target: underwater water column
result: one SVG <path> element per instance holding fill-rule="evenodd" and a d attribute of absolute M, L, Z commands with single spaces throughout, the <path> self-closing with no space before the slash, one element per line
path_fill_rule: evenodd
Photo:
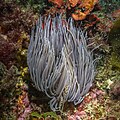
<path fill-rule="evenodd" d="M 76 105 L 80 103 L 83 99 L 83 98 L 89 90 L 92 85 L 93 79 L 94 81 L 95 71 L 95 67 L 92 52 L 88 47 L 89 46 L 87 37 L 85 36 L 83 32 L 80 28 L 76 28 L 72 19 L 69 19 L 68 22 L 64 22 L 64 20 L 59 16 L 52 18 L 50 16 L 47 18 L 40 17 L 36 25 L 32 30 L 29 48 L 28 49 L 27 61 L 31 77 L 33 82 L 35 86 L 38 90 L 43 92 L 51 99 L 49 103 L 50 107 L 53 111 L 58 111 L 62 109 L 66 101 L 71 102 L 72 102 Z"/>

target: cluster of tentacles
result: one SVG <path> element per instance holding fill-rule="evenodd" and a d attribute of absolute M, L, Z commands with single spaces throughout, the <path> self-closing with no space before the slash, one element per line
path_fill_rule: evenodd
<path fill-rule="evenodd" d="M 49 17 L 43 19 L 41 16 L 36 25 L 33 29 L 31 35 L 30 46 L 29 44 L 28 52 L 27 61 L 32 79 L 35 85 L 38 90 L 43 92 L 51 99 L 49 105 L 50 103 L 50 108 L 54 111 L 61 110 L 63 106 L 66 101 L 70 102 L 74 102 L 75 105 L 79 104 L 83 99 L 84 95 L 88 92 L 92 84 L 95 74 L 95 70 L 94 66 L 95 60 L 93 60 L 92 51 L 88 49 L 89 45 L 87 43 L 88 40 L 86 36 L 80 28 L 75 27 L 72 19 L 69 19 L 66 23 L 62 20 L 61 16 L 58 16 L 54 18 Z"/>

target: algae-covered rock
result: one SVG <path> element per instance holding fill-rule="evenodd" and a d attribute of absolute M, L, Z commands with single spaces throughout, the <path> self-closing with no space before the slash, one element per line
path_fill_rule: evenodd
<path fill-rule="evenodd" d="M 6 72 L 6 67 L 0 60 L 0 81 L 2 79 Z"/>
<path fill-rule="evenodd" d="M 111 64 L 115 67 L 120 68 L 120 17 L 114 24 L 109 34 L 109 35 L 108 39 L 110 44 L 112 47 L 111 60 Z"/>
<path fill-rule="evenodd" d="M 117 99 L 120 100 L 120 80 L 116 80 L 110 87 L 111 88 L 110 91 L 110 95 L 113 99 Z"/>

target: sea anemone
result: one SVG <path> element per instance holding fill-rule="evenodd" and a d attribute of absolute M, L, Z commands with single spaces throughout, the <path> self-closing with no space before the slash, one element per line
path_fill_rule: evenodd
<path fill-rule="evenodd" d="M 72 102 L 76 105 L 80 103 L 83 99 L 83 98 L 89 90 L 92 85 L 93 79 L 94 81 L 95 71 L 95 60 L 93 60 L 92 50 L 89 49 L 88 39 L 87 37 L 81 29 L 74 26 L 74 22 L 71 18 L 66 22 L 62 19 L 61 15 L 54 18 L 49 17 L 47 18 L 40 17 L 40 18 L 32 30 L 30 44 L 28 49 L 27 62 L 28 64 L 31 77 L 35 85 L 38 90 L 43 92 L 51 99 L 49 103 L 50 107 L 53 111 L 57 111 L 62 109 L 66 101 L 71 102 Z"/>

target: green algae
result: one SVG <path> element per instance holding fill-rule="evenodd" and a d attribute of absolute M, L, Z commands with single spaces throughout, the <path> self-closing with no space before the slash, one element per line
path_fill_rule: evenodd
<path fill-rule="evenodd" d="M 113 67 L 118 69 L 119 71 L 120 69 L 120 56 L 117 52 L 116 50 L 115 52 L 113 52 L 111 53 L 111 57 L 110 61 Z"/>
<path fill-rule="evenodd" d="M 108 39 L 114 50 L 115 49 L 120 47 L 120 18 L 116 21 L 115 22 L 109 34 L 109 35 Z"/>
<path fill-rule="evenodd" d="M 110 44 L 112 47 L 112 52 L 110 57 L 111 63 L 113 66 L 114 67 L 118 68 L 119 70 L 120 68 L 120 18 L 116 21 L 115 22 L 109 34 L 109 35 L 108 39 Z"/>

